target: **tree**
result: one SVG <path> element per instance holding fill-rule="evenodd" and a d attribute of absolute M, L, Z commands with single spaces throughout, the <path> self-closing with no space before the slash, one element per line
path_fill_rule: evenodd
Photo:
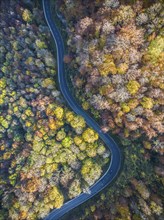
<path fill-rule="evenodd" d="M 84 162 L 84 163 L 81 169 L 81 173 L 85 181 L 90 185 L 92 185 L 100 176 L 102 171 L 100 166 L 91 159 L 86 159 Z"/>
<path fill-rule="evenodd" d="M 89 128 L 87 128 L 82 134 L 82 136 L 84 140 L 85 141 L 89 143 L 94 143 L 97 139 L 98 141 L 98 135 L 93 129 Z"/>
<path fill-rule="evenodd" d="M 32 20 L 32 13 L 27 9 L 25 9 L 22 14 L 22 16 L 23 20 L 27 22 L 28 23 L 30 23 Z"/>
<path fill-rule="evenodd" d="M 69 188 L 69 198 L 71 199 L 79 195 L 82 191 L 81 187 L 80 186 L 80 182 L 77 178 L 77 180 L 74 180 L 71 184 Z"/>

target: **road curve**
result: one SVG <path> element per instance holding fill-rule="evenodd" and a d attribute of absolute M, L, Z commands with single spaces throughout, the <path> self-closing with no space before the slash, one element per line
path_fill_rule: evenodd
<path fill-rule="evenodd" d="M 75 198 L 65 203 L 62 207 L 58 209 L 54 209 L 44 220 L 56 220 L 60 218 L 71 210 L 88 200 L 94 196 L 98 193 L 114 180 L 118 173 L 120 169 L 121 165 L 121 152 L 118 146 L 111 136 L 102 132 L 100 126 L 81 108 L 76 102 L 69 90 L 64 72 L 64 65 L 63 61 L 64 55 L 64 46 L 63 41 L 61 35 L 53 21 L 51 14 L 50 5 L 50 0 L 42 0 L 42 2 L 45 18 L 49 27 L 54 40 L 56 45 L 57 55 L 57 64 L 58 78 L 60 89 L 63 95 L 71 109 L 77 114 L 82 116 L 85 120 L 88 126 L 92 127 L 99 135 L 99 136 L 107 146 L 111 153 L 111 159 L 109 167 L 105 173 L 95 184 L 90 187 L 90 194 L 84 193 L 81 194 Z"/>

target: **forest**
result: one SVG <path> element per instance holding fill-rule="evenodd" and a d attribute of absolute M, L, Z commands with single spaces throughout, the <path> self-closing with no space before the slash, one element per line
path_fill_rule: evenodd
<path fill-rule="evenodd" d="M 164 99 L 164 21 L 163 23 L 164 9 L 163 1 L 137 0 L 61 0 L 51 1 L 53 11 L 59 13 L 62 21 L 57 21 L 64 39 L 67 53 L 64 60 L 72 93 L 85 111 L 89 113 L 101 126 L 102 132 L 112 134 L 119 144 L 124 157 L 121 171 L 115 182 L 89 201 L 66 215 L 63 219 L 80 220 L 160 220 L 164 219 L 163 210 L 164 160 L 163 155 L 164 151 L 163 124 L 164 113 L 163 109 Z M 33 220 L 42 219 L 49 214 L 52 209 L 59 208 L 67 201 L 86 191 L 101 177 L 110 161 L 110 153 L 95 131 L 87 126 L 85 121 L 82 117 L 77 115 L 69 108 L 60 91 L 57 78 L 57 67 L 55 46 L 44 18 L 41 2 L 37 1 L 30 1 L 9 0 L 0 2 L 0 143 L 0 163 L 1 167 L 0 178 L 0 220 Z"/>
<path fill-rule="evenodd" d="M 84 214 L 83 209 L 85 209 L 85 216 L 81 219 L 110 219 L 114 220 L 129 219 L 163 219 L 163 186 L 164 182 L 163 175 L 163 153 L 164 141 L 163 137 L 164 129 L 163 125 L 164 83 L 164 31 L 163 26 L 164 6 L 162 1 L 122 1 L 118 0 L 92 1 L 76 1 L 72 0 L 68 1 L 57 1 L 58 11 L 66 24 L 67 34 L 66 42 L 70 59 L 68 66 L 68 70 L 72 84 L 74 94 L 82 107 L 96 119 L 101 126 L 104 132 L 109 132 L 119 138 L 122 148 L 124 156 L 124 161 L 123 168 L 120 175 L 114 184 L 97 197 L 98 201 L 95 204 L 96 199 L 90 202 L 83 208 L 78 210 L 82 213 L 79 218 Z M 74 213 L 70 216 L 73 220 Z M 90 208 L 86 207 L 89 204 Z"/>
<path fill-rule="evenodd" d="M 61 207 L 64 202 L 77 196 L 82 192 L 87 190 L 102 174 L 105 166 L 109 161 L 110 153 L 99 139 L 98 134 L 92 129 L 87 127 L 84 119 L 80 116 L 74 114 L 67 106 L 57 87 L 56 68 L 56 62 L 52 48 L 49 29 L 45 24 L 43 13 L 41 9 L 35 8 L 31 10 L 23 4 L 18 1 L 9 1 L 9 9 L 4 3 L 0 3 L 2 8 L 0 15 L 1 22 L 0 47 L 0 137 L 0 156 L 1 160 L 0 187 L 1 205 L 0 218 L 5 220 L 10 219 L 16 220 L 21 219 L 37 219 L 45 217 L 52 209 Z"/>

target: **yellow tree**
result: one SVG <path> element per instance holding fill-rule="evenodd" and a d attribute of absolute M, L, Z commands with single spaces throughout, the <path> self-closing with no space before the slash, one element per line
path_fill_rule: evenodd
<path fill-rule="evenodd" d="M 22 14 L 22 17 L 24 21 L 28 22 L 28 23 L 32 21 L 32 13 L 27 9 L 25 9 Z"/>

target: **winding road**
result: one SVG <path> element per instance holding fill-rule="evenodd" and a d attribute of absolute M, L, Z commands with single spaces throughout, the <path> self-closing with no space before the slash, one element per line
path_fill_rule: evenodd
<path fill-rule="evenodd" d="M 58 78 L 60 89 L 63 95 L 71 109 L 77 114 L 82 116 L 85 120 L 88 126 L 92 127 L 99 135 L 99 136 L 107 146 L 111 153 L 111 159 L 109 167 L 105 173 L 95 184 L 90 187 L 90 194 L 84 193 L 81 194 L 75 198 L 65 203 L 62 207 L 58 209 L 54 209 L 44 220 L 56 220 L 60 218 L 71 210 L 90 199 L 98 193 L 114 180 L 118 173 L 120 169 L 121 165 L 121 152 L 118 146 L 111 136 L 102 132 L 100 126 L 80 107 L 77 103 L 72 95 L 69 90 L 64 72 L 64 65 L 63 61 L 64 55 L 64 46 L 62 38 L 60 33 L 53 21 L 50 8 L 50 0 L 42 0 L 43 7 L 45 18 L 49 27 L 54 40 L 56 45 L 57 53 L 57 64 Z"/>

